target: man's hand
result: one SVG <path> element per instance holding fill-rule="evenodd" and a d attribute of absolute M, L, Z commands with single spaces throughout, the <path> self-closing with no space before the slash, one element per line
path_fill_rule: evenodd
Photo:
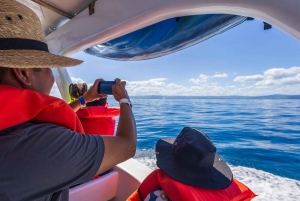
<path fill-rule="evenodd" d="M 91 102 L 95 100 L 97 100 L 101 98 L 105 98 L 108 96 L 104 94 L 98 94 L 98 91 L 97 90 L 99 82 L 104 81 L 103 79 L 97 79 L 94 83 L 92 87 L 89 88 L 87 92 L 83 95 L 83 97 L 86 103 Z"/>
<path fill-rule="evenodd" d="M 124 81 L 121 82 L 121 80 L 117 78 L 114 80 L 116 81 L 116 85 L 111 87 L 113 88 L 112 89 L 115 100 L 118 102 L 122 99 L 125 98 L 129 99 L 127 92 L 125 88 L 126 84 L 126 82 Z"/>

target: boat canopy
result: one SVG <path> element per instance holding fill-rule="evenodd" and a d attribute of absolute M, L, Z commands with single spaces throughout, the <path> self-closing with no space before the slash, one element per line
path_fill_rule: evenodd
<path fill-rule="evenodd" d="M 117 38 L 101 44 L 92 47 L 85 50 L 86 53 L 99 57 L 117 60 L 143 60 L 155 58 L 170 54 L 184 49 L 201 42 L 223 32 L 228 30 L 245 21 L 248 17 L 234 15 L 222 14 L 209 14 L 205 15 L 197 15 L 171 18 L 157 23 Z"/>

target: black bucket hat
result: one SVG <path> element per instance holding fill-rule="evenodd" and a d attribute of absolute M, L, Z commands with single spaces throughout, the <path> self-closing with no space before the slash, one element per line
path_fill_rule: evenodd
<path fill-rule="evenodd" d="M 178 138 L 173 138 L 161 139 L 157 142 L 156 147 L 157 166 L 163 170 L 167 174 L 174 179 L 186 184 L 207 189 L 223 189 L 228 187 L 232 183 L 233 174 L 228 166 L 216 152 L 216 148 L 208 136 L 203 132 L 193 128 L 185 127 L 177 137 Z"/>

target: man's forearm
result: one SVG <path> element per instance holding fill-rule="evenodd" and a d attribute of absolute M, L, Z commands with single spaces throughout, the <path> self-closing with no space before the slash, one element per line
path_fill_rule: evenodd
<path fill-rule="evenodd" d="M 118 124 L 118 128 L 115 136 L 101 136 L 104 142 L 105 146 L 105 151 L 103 160 L 101 165 L 98 171 L 98 175 L 99 174 L 128 159 L 135 155 L 137 138 L 136 125 L 133 113 L 131 108 L 132 107 L 128 105 L 123 103 L 120 106 L 120 116 Z"/>
<path fill-rule="evenodd" d="M 128 148 L 133 151 L 133 155 L 135 154 L 137 138 L 136 124 L 134 116 L 132 110 L 131 106 L 127 105 L 129 104 L 120 104 L 120 114 L 116 136 L 123 138 L 125 138 L 128 143 Z"/>

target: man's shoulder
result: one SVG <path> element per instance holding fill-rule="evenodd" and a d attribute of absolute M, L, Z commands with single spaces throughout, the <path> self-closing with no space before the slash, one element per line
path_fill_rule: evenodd
<path fill-rule="evenodd" d="M 18 136 L 28 133 L 33 133 L 42 132 L 44 133 L 48 131 L 55 130 L 67 130 L 71 132 L 70 130 L 64 127 L 57 125 L 49 123 L 38 123 L 26 122 L 3 130 L 1 131 L 0 132 L 1 135 L 20 135 Z"/>

